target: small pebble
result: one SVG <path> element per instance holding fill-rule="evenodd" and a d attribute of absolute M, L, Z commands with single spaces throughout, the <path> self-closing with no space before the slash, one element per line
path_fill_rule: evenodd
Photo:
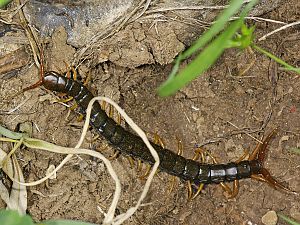
<path fill-rule="evenodd" d="M 275 211 L 268 211 L 262 218 L 262 223 L 265 225 L 276 225 L 278 220 L 278 217 Z"/>

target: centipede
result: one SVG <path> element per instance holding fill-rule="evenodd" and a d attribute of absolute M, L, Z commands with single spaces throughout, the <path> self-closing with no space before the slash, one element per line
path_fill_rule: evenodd
<path fill-rule="evenodd" d="M 238 181 L 242 179 L 251 178 L 265 182 L 275 189 L 290 191 L 288 188 L 276 180 L 264 166 L 264 162 L 268 151 L 268 146 L 276 132 L 276 128 L 260 143 L 258 143 L 256 147 L 249 155 L 247 161 L 243 158 L 240 160 L 223 164 L 216 163 L 212 164 L 205 163 L 186 158 L 178 154 L 171 150 L 164 148 L 160 145 L 153 142 L 151 144 L 157 152 L 160 159 L 160 170 L 169 174 L 196 185 L 203 184 L 216 184 L 226 182 L 234 182 L 233 189 L 230 197 L 235 197 L 238 192 Z M 126 129 L 109 116 L 101 106 L 99 102 L 95 102 L 92 107 L 90 119 L 90 125 L 110 143 L 115 149 L 121 153 L 152 165 L 156 162 L 141 138 Z M 43 58 L 41 55 L 40 76 L 39 81 L 32 85 L 23 89 L 23 92 L 41 86 L 51 91 L 66 94 L 74 99 L 80 108 L 81 111 L 84 115 L 89 103 L 94 96 L 85 85 L 78 81 L 60 74 L 54 71 L 44 71 Z"/>

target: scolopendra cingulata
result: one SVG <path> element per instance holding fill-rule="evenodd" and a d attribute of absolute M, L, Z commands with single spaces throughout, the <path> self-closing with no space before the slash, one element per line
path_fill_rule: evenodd
<path fill-rule="evenodd" d="M 230 195 L 234 198 L 238 192 L 238 180 L 248 178 L 253 178 L 267 183 L 274 188 L 291 191 L 281 184 L 271 176 L 268 170 L 263 166 L 267 153 L 267 147 L 275 133 L 273 130 L 261 143 L 260 142 L 249 156 L 248 160 L 244 160 L 244 157 L 236 162 L 232 162 L 225 164 L 207 164 L 198 162 L 192 159 L 188 159 L 170 150 L 164 148 L 152 142 L 151 143 L 158 154 L 161 162 L 159 168 L 163 171 L 169 174 L 198 185 L 201 184 L 206 184 L 226 182 L 230 182 L 234 181 L 233 190 Z M 148 163 L 151 165 L 154 164 L 154 160 L 150 152 L 140 137 L 133 134 L 125 129 L 107 115 L 98 102 L 95 102 L 92 107 L 90 123 L 93 128 L 102 135 L 120 152 Z M 34 84 L 22 90 L 25 91 L 35 88 L 41 85 L 47 89 L 53 91 L 66 94 L 74 98 L 80 108 L 82 113 L 84 114 L 90 101 L 94 96 L 84 85 L 77 81 L 61 75 L 53 71 L 44 72 L 43 59 L 41 55 L 40 80 Z"/>

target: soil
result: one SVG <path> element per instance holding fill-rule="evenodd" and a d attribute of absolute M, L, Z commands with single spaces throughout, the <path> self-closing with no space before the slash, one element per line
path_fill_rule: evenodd
<path fill-rule="evenodd" d="M 300 77 L 296 73 L 283 70 L 279 66 L 264 55 L 249 49 L 242 52 L 235 49 L 227 50 L 212 68 L 171 97 L 163 98 L 157 96 L 156 90 L 167 78 L 172 68 L 172 61 L 178 53 L 192 43 L 203 30 L 200 26 L 183 24 L 179 20 L 132 22 L 91 50 L 94 54 L 79 65 L 78 70 L 81 77 L 91 76 L 88 87 L 95 95 L 107 96 L 118 102 L 140 127 L 151 134 L 157 133 L 164 141 L 167 148 L 177 152 L 177 137 L 181 140 L 184 146 L 184 156 L 191 159 L 197 146 L 203 146 L 222 163 L 226 163 L 237 160 L 246 149 L 251 150 L 255 148 L 257 140 L 270 133 L 275 128 L 279 128 L 279 132 L 269 146 L 268 158 L 265 164 L 273 176 L 292 190 L 300 193 L 300 176 L 299 165 L 300 155 L 293 153 L 291 149 L 300 147 Z M 169 194 L 171 176 L 160 171 L 155 178 L 143 206 L 124 224 L 262 224 L 261 219 L 270 209 L 300 220 L 300 196 L 276 190 L 264 183 L 251 179 L 241 180 L 238 197 L 227 200 L 220 185 L 207 185 L 196 199 L 188 201 L 186 183 L 177 179 L 175 187 Z M 103 215 L 98 209 L 107 210 L 111 203 L 114 185 L 102 161 L 86 156 L 77 156 L 70 161 L 57 174 L 57 178 L 43 184 L 28 188 L 28 213 L 37 221 L 60 218 L 81 220 L 94 223 L 101 223 Z M 0 75 L 1 83 L 0 90 L 1 124 L 13 130 L 20 124 L 30 121 L 33 125 L 33 137 L 48 141 L 63 146 L 74 147 L 80 135 L 83 122 L 78 122 L 78 113 L 76 109 L 72 111 L 63 104 L 54 101 L 58 96 L 42 88 L 38 88 L 12 98 L 15 93 L 37 81 L 39 71 L 33 63 L 15 74 L 8 76 Z M 136 165 L 132 168 L 125 156 L 121 155 L 111 163 L 119 176 L 123 189 L 117 212 L 122 213 L 135 204 L 144 184 L 144 180 L 138 178 L 145 172 L 136 169 Z M 295 67 L 300 67 L 299 48 L 299 26 L 294 26 L 274 34 L 263 41 L 257 41 L 258 45 L 268 50 Z M 47 70 L 65 71 L 66 66 L 64 62 L 71 65 L 80 49 L 67 44 L 67 34 L 65 28 L 58 28 L 46 42 L 44 51 Z M 62 155 L 30 149 L 25 149 L 16 153 L 24 172 L 26 181 L 32 181 L 42 178 L 51 164 L 57 166 L 63 159 Z M 282 1 L 259 16 L 264 18 L 291 23 L 299 19 L 300 4 L 298 0 Z M 103 152 L 107 156 L 111 156 L 115 151 L 105 140 L 90 129 L 83 147 Z M 279 27 L 276 23 L 248 20 L 249 24 L 256 24 L 255 36 L 260 37 Z M 7 45 L 3 46 L 2 53 L 13 50 Z M 24 103 L 12 113 L 6 113 L 17 106 Z M 0 201 L 0 209 L 6 206 Z M 3 144 L 0 148 L 7 149 L 7 145 Z M 183 62 L 182 68 L 191 60 Z M 21 34 L 25 35 L 22 30 L 18 30 Z M 285 224 L 282 220 L 277 224 Z"/>

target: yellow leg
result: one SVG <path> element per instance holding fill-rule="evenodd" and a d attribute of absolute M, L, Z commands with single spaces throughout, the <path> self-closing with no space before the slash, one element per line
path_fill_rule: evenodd
<path fill-rule="evenodd" d="M 101 107 L 101 109 L 105 111 L 106 111 L 106 107 L 107 103 L 105 101 L 101 101 L 101 105 L 100 103 Z"/>
<path fill-rule="evenodd" d="M 239 182 L 238 180 L 234 180 L 233 183 L 232 188 L 228 187 L 230 186 L 223 182 L 220 183 L 220 184 L 224 191 L 228 194 L 227 198 L 231 199 L 237 196 L 239 189 Z M 237 163 L 241 162 L 243 160 L 249 156 L 249 151 L 247 150 L 245 150 L 244 153 L 236 162 Z"/>
<path fill-rule="evenodd" d="M 151 170 L 151 165 L 147 165 L 147 167 L 146 171 L 143 175 L 139 177 L 142 181 L 143 180 L 147 178 Z"/>
<path fill-rule="evenodd" d="M 73 66 L 71 66 L 71 70 L 73 73 L 73 80 L 77 80 L 77 72 Z"/>
<path fill-rule="evenodd" d="M 195 199 L 201 192 L 203 190 L 204 186 L 204 185 L 202 182 L 198 187 L 196 193 L 193 193 L 193 190 L 192 185 L 190 181 L 189 180 L 187 184 L 188 188 L 188 199 L 191 200 Z M 201 162 L 205 163 L 205 154 L 206 150 L 199 148 L 198 148 L 194 151 L 194 155 L 192 159 L 193 160 L 197 161 L 200 157 L 201 158 Z"/>
<path fill-rule="evenodd" d="M 73 100 L 73 97 L 69 97 L 66 99 L 62 99 L 58 100 L 58 102 L 65 103 L 66 103 Z"/>
<path fill-rule="evenodd" d="M 142 169 L 142 161 L 139 159 L 138 158 L 137 170 L 139 173 Z"/>
<path fill-rule="evenodd" d="M 200 194 L 204 187 L 204 185 L 202 182 L 198 187 L 197 192 L 192 196 L 191 200 L 195 199 L 195 198 Z"/>
<path fill-rule="evenodd" d="M 77 122 L 80 122 L 84 120 L 84 115 L 82 114 L 80 114 L 77 119 Z"/>
<path fill-rule="evenodd" d="M 128 160 L 131 168 L 133 168 L 135 164 L 134 163 L 134 159 L 131 157 L 129 156 L 125 158 L 129 159 Z"/>
<path fill-rule="evenodd" d="M 191 200 L 193 197 L 193 192 L 192 185 L 190 181 L 187 181 L 187 187 L 188 191 L 187 189 L 188 193 L 188 200 Z"/>
<path fill-rule="evenodd" d="M 167 192 L 169 194 L 171 194 L 175 186 L 176 181 L 176 177 L 175 176 L 171 176 L 170 181 L 170 183 L 169 181 L 170 185 Z M 180 139 L 176 137 L 177 143 L 177 155 L 182 155 L 183 153 L 183 145 Z"/>
<path fill-rule="evenodd" d="M 71 111 L 76 109 L 78 106 L 78 104 L 76 103 L 68 109 L 72 110 Z"/>
<path fill-rule="evenodd" d="M 156 133 L 154 135 L 154 143 L 159 145 L 163 148 L 165 148 L 165 145 L 161 137 Z"/>
<path fill-rule="evenodd" d="M 170 176 L 170 181 L 169 182 L 170 184 L 167 192 L 169 196 L 170 193 L 171 194 L 175 186 L 176 178 L 175 176 Z"/>
<path fill-rule="evenodd" d="M 119 151 L 115 151 L 113 155 L 108 158 L 108 159 L 112 161 L 113 160 L 117 158 L 119 154 Z"/>

